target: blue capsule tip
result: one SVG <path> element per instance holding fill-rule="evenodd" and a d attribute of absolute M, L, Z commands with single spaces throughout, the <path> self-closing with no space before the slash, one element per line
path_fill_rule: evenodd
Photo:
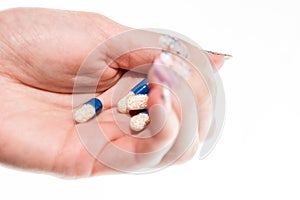
<path fill-rule="evenodd" d="M 133 88 L 130 90 L 135 94 L 148 94 L 150 90 L 147 79 L 144 79 Z"/>
<path fill-rule="evenodd" d="M 88 104 L 91 105 L 95 108 L 95 112 L 97 113 L 101 111 L 103 107 L 103 106 L 102 102 L 98 99 L 97 98 L 93 98 L 91 99 L 87 102 L 84 104 Z"/>

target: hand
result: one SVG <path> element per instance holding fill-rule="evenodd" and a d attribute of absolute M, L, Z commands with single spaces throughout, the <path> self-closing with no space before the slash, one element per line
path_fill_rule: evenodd
<path fill-rule="evenodd" d="M 82 144 L 78 136 L 72 110 L 72 95 L 74 80 L 81 64 L 88 54 L 100 43 L 111 37 L 130 29 L 117 23 L 99 14 L 42 9 L 24 8 L 5 11 L 0 13 L 0 103 L 1 107 L 0 122 L 0 162 L 17 167 L 54 173 L 70 176 L 87 176 L 115 171 L 97 161 Z M 139 153 L 157 149 L 165 145 L 171 140 L 175 140 L 180 125 L 175 104 L 170 112 L 166 125 L 160 133 L 147 141 L 136 139 L 124 134 L 117 128 L 110 111 L 115 106 L 108 103 L 114 89 L 123 78 L 124 69 L 152 62 L 156 53 L 140 53 L 128 54 L 114 62 L 105 71 L 98 84 L 97 91 L 103 101 L 105 110 L 98 115 L 98 121 L 109 136 L 110 142 L 130 151 Z M 149 105 L 162 104 L 160 97 L 162 90 L 154 86 L 149 95 Z M 194 154 L 198 142 L 196 141 L 193 147 L 183 155 L 182 160 L 187 160 Z M 99 153 L 112 157 L 118 157 L 108 150 L 106 141 Z M 175 148 L 170 148 L 155 165 L 159 165 L 167 155 L 171 155 Z M 138 169 L 141 164 L 137 161 L 128 161 L 130 167 Z M 93 77 L 95 69 L 86 72 L 86 78 Z M 104 54 L 100 63 L 107 65 L 106 61 L 109 55 Z M 127 82 L 123 87 L 130 90 L 132 83 Z"/>

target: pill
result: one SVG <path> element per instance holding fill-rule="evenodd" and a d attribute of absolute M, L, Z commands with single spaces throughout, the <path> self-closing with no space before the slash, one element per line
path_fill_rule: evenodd
<path fill-rule="evenodd" d="M 148 99 L 148 95 L 144 94 L 140 94 L 136 95 L 133 95 L 128 97 L 127 102 L 127 109 L 130 110 L 141 110 L 146 108 L 147 106 Z"/>
<path fill-rule="evenodd" d="M 120 113 L 128 113 L 129 111 L 127 107 L 127 104 L 128 98 L 137 94 L 148 94 L 150 89 L 148 83 L 147 79 L 143 79 L 142 81 L 138 83 L 135 87 L 132 88 L 130 92 L 121 99 L 118 102 L 117 106 Z"/>
<path fill-rule="evenodd" d="M 134 93 L 130 91 L 127 95 L 118 101 L 117 107 L 119 112 L 122 113 L 128 113 L 129 111 L 127 108 L 127 101 L 129 97 L 135 95 Z"/>
<path fill-rule="evenodd" d="M 81 106 L 80 108 L 75 111 L 74 116 L 74 120 L 79 123 L 83 123 L 86 122 L 96 116 L 96 114 L 100 112 L 102 110 L 103 106 L 102 102 L 98 99 L 96 98 L 92 98 Z"/>
<path fill-rule="evenodd" d="M 147 110 L 142 110 L 141 112 L 136 115 L 132 116 L 130 120 L 130 128 L 134 131 L 142 131 L 150 122 L 150 118 L 148 113 Z"/>

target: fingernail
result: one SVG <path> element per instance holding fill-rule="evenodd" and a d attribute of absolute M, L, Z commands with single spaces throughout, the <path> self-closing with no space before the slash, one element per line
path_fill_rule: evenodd
<path fill-rule="evenodd" d="M 163 84 L 165 84 L 171 88 L 173 88 L 177 86 L 178 82 L 177 78 L 175 76 L 174 72 L 167 66 L 171 63 L 170 59 L 172 58 L 168 58 L 166 59 L 166 55 L 164 55 L 162 60 L 161 56 L 157 57 L 154 62 L 153 67 L 153 71 L 154 75 L 157 79 L 157 80 Z M 163 60 L 168 60 L 168 62 L 166 64 Z"/>
<path fill-rule="evenodd" d="M 163 52 L 159 55 L 159 58 L 154 61 L 154 64 L 162 64 L 168 67 L 171 67 L 173 65 L 174 61 L 171 55 L 169 54 L 171 53 Z"/>
<path fill-rule="evenodd" d="M 228 60 L 232 58 L 233 56 L 228 54 L 224 54 L 224 60 Z"/>
<path fill-rule="evenodd" d="M 164 87 L 163 90 L 162 96 L 163 98 L 164 104 L 167 110 L 171 110 L 172 106 L 171 99 L 170 90 Z"/>
<path fill-rule="evenodd" d="M 148 95 L 142 94 L 137 94 L 139 95 L 135 95 L 128 97 L 127 104 L 127 109 L 130 110 L 141 110 L 146 108 L 147 106 L 148 99 Z"/>
<path fill-rule="evenodd" d="M 184 66 L 180 64 L 180 62 L 172 57 L 169 53 L 165 52 L 162 52 L 160 56 L 155 59 L 153 66 L 153 72 L 155 77 L 158 82 L 162 84 L 163 87 L 162 92 L 162 96 L 165 108 L 168 110 L 171 110 L 172 106 L 170 91 L 170 89 L 175 88 L 179 85 L 179 81 L 177 77 L 176 78 L 175 70 L 178 74 L 185 75 L 189 74 L 188 72 L 182 73 L 187 69 L 182 69 Z"/>
<path fill-rule="evenodd" d="M 220 53 L 206 50 L 204 51 L 210 54 L 222 56 L 224 57 L 224 60 L 228 60 L 228 59 L 232 58 L 232 55 L 228 54 Z"/>

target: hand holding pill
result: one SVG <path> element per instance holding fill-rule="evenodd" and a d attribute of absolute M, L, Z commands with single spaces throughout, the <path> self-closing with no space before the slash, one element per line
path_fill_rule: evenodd
<path fill-rule="evenodd" d="M 30 170 L 73 177 L 83 177 L 120 171 L 125 172 L 136 172 L 145 169 L 157 169 L 165 167 L 165 163 L 171 163 L 188 160 L 195 154 L 199 141 L 198 135 L 188 149 L 183 146 L 184 141 L 190 139 L 188 126 L 181 132 L 181 123 L 191 116 L 182 114 L 181 104 L 192 106 L 192 98 L 185 98 L 183 102 L 179 101 L 176 94 L 184 96 L 189 85 L 192 94 L 197 97 L 198 107 L 188 112 L 198 113 L 202 122 L 206 121 L 206 109 L 210 103 L 207 99 L 209 92 L 205 87 L 204 81 L 189 64 L 184 62 L 187 68 L 181 68 L 181 61 L 188 57 L 195 58 L 191 49 L 175 37 L 150 37 L 146 31 L 141 40 L 152 40 L 165 45 L 166 49 L 142 49 L 138 51 L 129 51 L 111 62 L 107 62 L 121 49 L 140 42 L 138 37 L 131 37 L 115 45 L 108 45 L 108 49 L 94 49 L 98 45 L 123 34 L 132 29 L 117 23 L 101 15 L 90 13 L 33 8 L 20 8 L 0 12 L 0 103 L 1 107 L 0 122 L 0 163 Z M 228 55 L 202 51 L 197 58 L 208 66 L 218 68 Z M 147 64 L 151 66 L 150 72 L 138 77 L 126 77 L 127 72 Z M 113 99 L 115 93 L 121 92 L 115 88 L 122 88 L 123 95 L 117 99 Z M 85 62 L 86 68 L 81 67 Z M 174 72 L 175 76 L 168 76 Z"/>

